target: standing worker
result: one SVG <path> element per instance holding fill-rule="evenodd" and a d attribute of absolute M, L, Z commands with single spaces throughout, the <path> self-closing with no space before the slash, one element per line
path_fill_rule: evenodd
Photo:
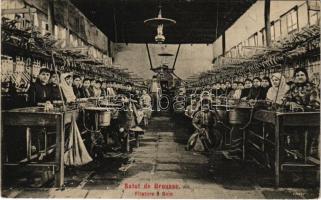
<path fill-rule="evenodd" d="M 152 101 L 153 110 L 155 110 L 159 111 L 159 105 L 158 107 L 159 99 L 160 97 L 162 92 L 161 91 L 161 87 L 158 81 L 156 76 L 153 76 L 151 85 L 150 86 L 149 91 L 151 95 Z"/>

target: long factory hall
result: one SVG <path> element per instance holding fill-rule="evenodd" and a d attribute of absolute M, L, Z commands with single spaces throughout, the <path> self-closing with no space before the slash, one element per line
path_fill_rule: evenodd
<path fill-rule="evenodd" d="M 99 0 L 1 0 L 1 188 L 2 198 L 25 198 L 182 199 L 318 199 L 320 194 L 320 2 L 315 0 Z"/>

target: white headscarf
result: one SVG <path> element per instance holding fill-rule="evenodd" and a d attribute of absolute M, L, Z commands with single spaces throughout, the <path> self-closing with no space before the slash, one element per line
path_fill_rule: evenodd
<path fill-rule="evenodd" d="M 71 102 L 75 102 L 76 98 L 76 97 L 73 90 L 72 86 L 67 84 L 66 80 L 64 79 L 68 76 L 72 76 L 71 75 L 70 73 L 63 73 L 65 74 L 61 74 L 61 83 L 60 85 L 65 98 L 67 103 Z"/>
<path fill-rule="evenodd" d="M 282 104 L 282 99 L 285 95 L 288 90 L 289 90 L 289 86 L 286 83 L 286 81 L 284 77 L 281 73 L 274 73 L 271 78 L 272 79 L 274 77 L 280 80 L 280 84 L 277 87 L 272 84 L 272 85 L 271 89 L 270 87 L 267 93 L 267 99 L 278 104 Z"/>

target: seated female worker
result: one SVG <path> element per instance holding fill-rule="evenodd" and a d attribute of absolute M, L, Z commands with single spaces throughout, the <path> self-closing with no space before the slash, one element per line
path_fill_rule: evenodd
<path fill-rule="evenodd" d="M 107 96 L 111 97 L 115 97 L 116 95 L 116 93 L 113 87 L 115 84 L 114 82 L 109 82 L 107 85 Z"/>
<path fill-rule="evenodd" d="M 286 94 L 284 99 L 285 101 L 285 105 L 290 106 L 290 110 L 295 111 L 312 111 L 320 109 L 320 96 L 319 98 L 320 92 L 318 87 L 314 84 L 309 81 L 309 77 L 306 68 L 297 68 L 294 72 L 294 83 L 290 87 L 289 91 Z M 297 148 L 301 144 L 304 139 L 302 133 L 308 129 L 309 135 L 307 142 L 308 152 L 307 150 L 308 156 L 311 155 L 314 157 L 320 158 L 319 147 L 320 136 L 320 132 L 319 128 L 313 129 L 315 128 L 303 127 L 299 127 L 294 130 L 291 130 L 291 132 L 295 132 L 298 134 L 293 135 L 293 133 L 287 136 L 288 143 L 287 145 L 291 148 Z"/>
<path fill-rule="evenodd" d="M 30 86 L 28 93 L 29 101 L 29 105 L 31 106 L 35 106 L 39 103 L 45 103 L 46 101 L 50 101 L 51 94 L 50 93 L 50 89 L 48 84 L 50 77 L 50 70 L 46 68 L 41 68 L 40 71 L 35 83 Z"/>
<path fill-rule="evenodd" d="M 220 94 L 221 92 L 220 96 L 226 96 L 226 88 L 227 90 L 225 83 L 221 83 L 220 86 Z"/>
<path fill-rule="evenodd" d="M 107 82 L 106 81 L 102 81 L 101 84 L 101 95 L 102 97 L 106 97 L 107 95 Z"/>
<path fill-rule="evenodd" d="M 64 98 L 67 104 L 68 103 L 74 102 L 76 101 L 76 97 L 73 90 L 72 83 L 73 81 L 71 73 L 64 73 L 62 74 L 61 75 L 61 84 L 60 84 L 63 94 Z"/>
<path fill-rule="evenodd" d="M 101 84 L 102 84 L 100 80 L 96 80 L 95 83 L 95 84 L 92 88 L 92 89 L 94 96 L 92 97 L 100 97 L 102 92 L 101 88 Z"/>
<path fill-rule="evenodd" d="M 286 82 L 285 77 L 280 73 L 274 73 L 271 78 L 272 82 L 272 87 L 269 88 L 266 99 L 272 102 L 273 104 L 280 105 L 283 103 L 283 99 L 285 95 L 289 89 L 289 87 Z"/>
<path fill-rule="evenodd" d="M 59 86 L 60 82 L 60 74 L 61 73 L 52 71 L 51 74 L 49 86 L 51 95 L 51 101 L 63 101 L 60 90 Z"/>
<path fill-rule="evenodd" d="M 82 92 L 84 96 L 81 98 L 87 98 L 91 97 L 90 86 L 90 80 L 89 78 L 85 78 L 83 81 L 82 90 L 83 90 Z"/>
<path fill-rule="evenodd" d="M 223 94 L 224 92 L 222 88 L 221 89 L 221 85 L 218 81 L 215 85 L 214 90 L 212 90 L 212 94 L 213 94 L 217 97 Z"/>
<path fill-rule="evenodd" d="M 236 81 L 235 80 L 232 84 L 232 90 L 229 92 L 228 97 L 229 99 L 233 99 L 236 100 L 240 99 L 241 93 L 241 89 L 238 88 L 238 82 Z"/>
<path fill-rule="evenodd" d="M 225 89 L 225 95 L 223 95 L 227 97 L 232 90 L 233 90 L 232 85 L 230 81 L 226 81 L 225 84 L 226 88 Z"/>
<path fill-rule="evenodd" d="M 238 99 L 239 100 L 240 99 L 242 94 L 242 90 L 244 89 L 244 83 L 240 82 L 238 82 L 237 88 L 234 93 L 233 97 L 234 99 Z"/>
<path fill-rule="evenodd" d="M 73 78 L 73 85 L 72 85 L 74 93 L 77 99 L 78 98 L 84 98 L 85 95 L 83 94 L 82 83 L 81 77 L 78 75 L 74 75 Z"/>
<path fill-rule="evenodd" d="M 319 110 L 320 108 L 320 99 L 319 95 L 320 93 L 319 88 L 317 88 L 314 84 L 309 81 L 309 77 L 307 72 L 305 68 L 297 68 L 294 72 L 294 84 L 291 85 L 289 91 L 286 93 L 285 98 L 286 105 L 291 107 L 289 108 L 292 110 L 299 110 L 304 111 L 315 110 Z"/>
<path fill-rule="evenodd" d="M 265 76 L 262 78 L 261 87 L 262 88 L 261 91 L 262 99 L 266 99 L 266 96 L 268 91 L 271 86 L 271 81 L 269 77 Z"/>
<path fill-rule="evenodd" d="M 262 82 L 261 78 L 257 77 L 256 77 L 254 78 L 253 79 L 253 85 L 249 92 L 248 96 L 247 96 L 246 100 L 260 100 L 264 99 L 263 91 L 261 85 L 261 80 Z"/>
<path fill-rule="evenodd" d="M 249 94 L 250 90 L 252 86 L 252 80 L 248 79 L 245 79 L 244 83 L 244 87 L 242 89 L 240 98 L 244 100 L 246 100 L 246 99 Z"/>

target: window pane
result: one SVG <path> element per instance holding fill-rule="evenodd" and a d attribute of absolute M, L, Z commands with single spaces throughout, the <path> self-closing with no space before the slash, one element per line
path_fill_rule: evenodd
<path fill-rule="evenodd" d="M 256 46 L 258 46 L 258 36 L 257 32 L 254 36 L 255 47 Z"/>
<path fill-rule="evenodd" d="M 291 12 L 292 18 L 292 22 L 293 24 L 297 24 L 297 12 L 298 11 L 294 10 Z"/>
<path fill-rule="evenodd" d="M 292 31 L 292 19 L 290 13 L 287 17 L 287 22 L 288 32 Z"/>
<path fill-rule="evenodd" d="M 297 18 L 297 10 L 294 10 L 290 11 L 287 15 L 287 25 L 288 33 L 292 32 L 293 31 L 298 29 Z"/>
<path fill-rule="evenodd" d="M 310 24 L 313 25 L 318 23 L 319 16 L 319 12 L 318 11 L 314 11 L 310 10 L 309 12 L 310 18 Z"/>
<path fill-rule="evenodd" d="M 287 34 L 287 22 L 286 17 L 282 17 L 281 20 L 281 29 L 282 37 L 285 37 Z"/>
<path fill-rule="evenodd" d="M 276 21 L 274 25 L 275 36 L 275 40 L 279 40 L 281 35 L 281 32 L 280 21 Z"/>
<path fill-rule="evenodd" d="M 274 41 L 275 39 L 275 29 L 274 31 L 275 27 L 274 26 L 276 25 L 273 25 L 275 24 L 271 25 L 271 41 Z"/>

